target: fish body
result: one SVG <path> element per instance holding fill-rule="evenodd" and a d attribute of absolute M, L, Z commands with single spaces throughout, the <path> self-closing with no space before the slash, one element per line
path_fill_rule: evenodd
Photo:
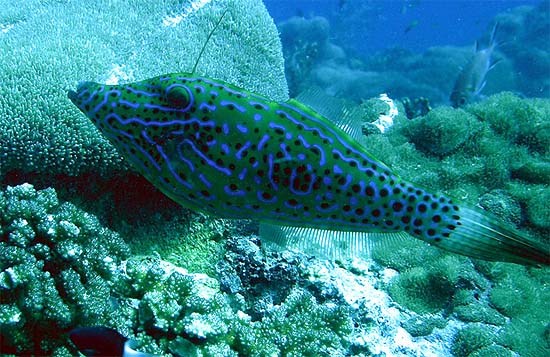
<path fill-rule="evenodd" d="M 461 254 L 493 260 L 503 260 L 526 264 L 548 264 L 550 258 L 544 250 L 518 232 L 499 227 L 499 223 L 442 195 L 431 193 L 402 179 L 366 151 L 360 144 L 330 121 L 310 108 L 294 100 L 277 102 L 226 83 L 185 73 L 174 73 L 124 85 L 106 85 L 90 82 L 81 83 L 76 92 L 69 92 L 69 97 L 78 108 L 89 117 L 100 130 L 143 176 L 170 198 L 186 207 L 222 217 L 252 219 L 279 225 L 360 232 L 404 232 L 442 248 Z"/>
<path fill-rule="evenodd" d="M 478 41 L 476 43 L 475 52 L 471 59 L 461 71 L 458 76 L 455 82 L 450 98 L 453 107 L 461 107 L 469 103 L 473 102 L 483 89 L 486 83 L 486 78 L 487 74 L 499 61 L 493 61 L 493 54 L 497 44 L 495 38 L 499 24 L 497 22 L 492 29 L 489 45 L 485 48 L 481 48 Z"/>

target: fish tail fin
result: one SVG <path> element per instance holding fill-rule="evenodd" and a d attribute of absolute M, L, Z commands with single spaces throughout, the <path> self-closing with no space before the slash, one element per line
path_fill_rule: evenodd
<path fill-rule="evenodd" d="M 460 207 L 457 213 L 458 217 L 456 228 L 445 238 L 435 244 L 439 247 L 455 253 L 486 260 L 510 262 L 525 265 L 550 265 L 550 245 L 545 245 L 530 238 L 522 232 L 506 226 L 487 214 L 471 208 Z"/>
<path fill-rule="evenodd" d="M 500 26 L 500 22 L 495 22 L 491 31 L 490 37 L 489 39 L 488 48 L 490 48 L 493 53 L 496 48 L 500 48 L 509 44 L 509 41 L 506 40 L 501 38 L 502 39 L 497 39 L 497 35 L 499 31 Z M 497 63 L 501 61 L 501 59 L 497 59 L 497 60 L 492 62 L 491 64 L 491 68 Z"/>

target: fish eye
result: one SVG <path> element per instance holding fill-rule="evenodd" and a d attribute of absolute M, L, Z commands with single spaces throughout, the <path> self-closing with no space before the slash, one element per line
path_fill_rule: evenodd
<path fill-rule="evenodd" d="M 166 101 L 169 103 L 170 107 L 180 109 L 185 109 L 189 108 L 192 100 L 191 93 L 188 87 L 183 85 L 175 84 L 170 86 L 166 89 L 165 96 Z"/>

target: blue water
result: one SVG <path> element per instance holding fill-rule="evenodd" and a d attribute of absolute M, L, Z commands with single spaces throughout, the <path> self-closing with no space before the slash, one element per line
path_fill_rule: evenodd
<path fill-rule="evenodd" d="M 355 49 L 360 53 L 368 54 L 389 47 L 397 46 L 416 51 L 422 51 L 431 46 L 450 45 L 462 46 L 472 45 L 489 26 L 490 21 L 496 14 L 504 12 L 521 5 L 538 5 L 542 0 L 484 0 L 478 1 L 466 0 L 271 0 L 264 0 L 265 4 L 277 24 L 293 16 L 302 16 L 308 18 L 314 16 L 325 16 L 331 23 L 332 35 L 341 46 Z"/>

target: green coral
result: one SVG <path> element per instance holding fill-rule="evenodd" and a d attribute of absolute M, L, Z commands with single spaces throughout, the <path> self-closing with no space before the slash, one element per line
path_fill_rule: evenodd
<path fill-rule="evenodd" d="M 495 340 L 495 335 L 493 331 L 486 326 L 479 324 L 474 324 L 459 330 L 454 337 L 453 344 L 451 350 L 454 356 L 461 357 L 466 357 L 479 350 L 492 344 Z"/>
<path fill-rule="evenodd" d="M 521 99 L 509 93 L 492 96 L 488 100 L 467 107 L 462 110 L 442 107 L 433 110 L 425 116 L 408 121 L 397 121 L 387 135 L 371 136 L 365 145 L 371 153 L 392 167 L 405 178 L 431 189 L 444 191 L 457 198 L 476 204 L 478 197 L 490 190 L 507 189 L 512 177 L 521 179 L 523 184 L 546 183 L 547 177 L 541 174 L 531 175 L 526 180 L 525 175 L 539 169 L 545 170 L 549 160 L 547 147 L 550 147 L 550 124 L 548 120 L 550 109 L 550 100 L 540 99 Z M 512 195 L 522 205 L 536 194 L 524 198 Z"/>
<path fill-rule="evenodd" d="M 109 303 L 115 270 L 119 261 L 130 253 L 128 248 L 117 234 L 102 227 L 94 216 L 80 210 L 72 204 L 59 202 L 55 191 L 51 188 L 37 191 L 29 183 L 14 187 L 8 187 L 0 194 L 0 329 L 2 336 L 2 348 L 19 353 L 33 353 L 38 354 L 51 353 L 59 346 L 61 333 L 75 326 L 77 322 L 81 324 L 98 324 L 107 321 L 112 310 Z"/>
<path fill-rule="evenodd" d="M 313 296 L 301 289 L 294 289 L 281 306 L 271 308 L 262 319 L 252 324 L 253 329 L 247 328 L 238 335 L 239 349 L 246 355 L 254 356 L 277 355 L 297 356 L 310 355 L 329 356 L 335 353 L 346 351 L 350 344 L 346 338 L 351 332 L 352 322 L 345 307 L 331 303 L 319 304 Z"/>
<path fill-rule="evenodd" d="M 548 204 L 550 201 L 550 187 L 539 187 L 533 188 L 537 194 L 531 196 L 527 203 L 527 214 L 530 221 L 536 226 L 545 229 L 546 231 L 550 231 L 550 220 L 547 218 L 550 217 L 550 205 Z"/>
<path fill-rule="evenodd" d="M 488 300 L 482 296 L 483 292 L 478 289 L 461 289 L 454 294 L 453 301 L 453 314 L 462 321 L 467 322 L 482 322 L 493 325 L 503 325 L 507 322 L 506 317 L 496 310 Z M 486 284 L 484 288 L 489 287 Z"/>
<path fill-rule="evenodd" d="M 481 125 L 474 116 L 462 110 L 458 110 L 447 107 L 438 107 L 431 111 L 426 115 L 419 119 L 406 122 L 402 129 L 405 135 L 421 150 L 429 154 L 438 155 L 447 155 L 455 151 L 467 141 L 481 129 Z M 449 117 L 453 117 L 451 121 Z"/>
<path fill-rule="evenodd" d="M 550 123 L 547 122 L 550 115 L 550 106 L 547 99 L 522 99 L 512 93 L 506 92 L 489 97 L 486 101 L 468 106 L 466 110 L 489 124 L 494 131 L 506 140 L 515 144 L 524 145 L 528 147 L 531 151 L 543 154 L 547 153 L 550 149 Z"/>
<path fill-rule="evenodd" d="M 550 311 L 550 290 L 543 288 L 550 283 L 548 275 L 548 269 L 526 269 L 521 267 L 499 263 L 487 268 L 486 274 L 494 281 L 494 287 L 490 290 L 489 298 L 492 305 L 504 315 L 510 318 L 510 323 L 505 325 L 499 336 L 499 344 L 518 352 L 523 355 L 548 355 L 550 351 L 550 345 L 548 341 L 548 311 Z"/>
<path fill-rule="evenodd" d="M 458 132 L 468 132 L 470 127 L 477 128 L 467 140 L 449 150 L 445 142 L 437 143 L 438 135 L 434 140 L 424 135 L 414 138 L 410 129 L 428 124 L 428 116 L 413 119 L 410 123 L 398 121 L 386 135 L 370 136 L 366 144 L 369 151 L 389 164 L 403 177 L 436 191 L 443 191 L 471 205 L 479 204 L 504 221 L 530 233 L 545 244 L 549 244 L 548 237 L 550 222 L 548 210 L 547 178 L 544 174 L 549 161 L 548 151 L 550 99 L 522 99 L 510 93 L 503 93 L 459 110 L 440 108 L 434 115 L 442 116 L 436 122 L 437 126 L 426 131 L 451 129 L 454 125 L 465 125 Z M 467 339 L 457 335 L 454 352 L 459 355 L 470 353 L 477 355 L 510 355 L 511 351 L 525 355 L 547 355 L 549 350 L 546 315 L 548 310 L 546 291 L 548 269 L 528 269 L 510 264 L 474 261 L 472 265 L 462 258 L 447 259 L 448 255 L 422 244 L 404 240 L 379 246 L 373 253 L 374 260 L 401 273 L 386 286 L 392 298 L 401 305 L 421 313 L 421 317 L 430 317 L 433 313 L 451 317 L 475 326 L 497 325 L 500 329 L 492 331 L 491 343 L 486 346 L 474 346 L 475 336 L 470 344 Z M 414 148 L 407 140 L 414 140 Z"/>
<path fill-rule="evenodd" d="M 372 254 L 372 258 L 383 266 L 395 269 L 401 272 L 420 265 L 427 260 L 431 261 L 439 258 L 443 253 L 439 250 L 435 249 L 425 242 L 411 238 L 409 239 L 402 239 L 390 240 L 387 242 L 382 242 L 376 246 Z"/>
<path fill-rule="evenodd" d="M 189 211 L 182 215 L 175 217 L 163 217 L 159 219 L 158 215 L 149 219 L 143 218 L 135 225 L 139 225 L 139 229 L 126 223 L 114 222 L 117 231 L 127 238 L 127 242 L 132 250 L 144 255 L 153 255 L 158 253 L 163 259 L 171 262 L 192 272 L 201 272 L 214 277 L 215 271 L 215 265 L 223 256 L 225 238 L 237 223 L 228 220 L 220 219 L 202 214 Z"/>
<path fill-rule="evenodd" d="M 416 315 L 403 322 L 403 328 L 408 332 L 414 337 L 422 336 L 426 336 L 431 334 L 435 328 L 444 328 L 446 324 L 445 319 L 439 317 L 427 316 L 424 317 Z"/>
<path fill-rule="evenodd" d="M 142 350 L 147 352 L 166 351 L 187 356 L 204 356 L 219 355 L 230 356 L 245 355 L 249 356 L 321 354 L 330 355 L 331 351 L 345 351 L 350 343 L 345 339 L 351 331 L 351 319 L 346 308 L 332 302 L 320 303 L 309 293 L 303 289 L 295 288 L 280 304 L 267 307 L 255 322 L 246 312 L 246 302 L 241 298 L 221 293 L 218 281 L 203 274 L 189 274 L 186 270 L 152 257 L 142 259 L 133 258 L 124 263 L 121 291 L 127 296 L 139 299 L 138 318 L 134 323 L 137 329 L 144 332 L 135 336 L 143 346 Z"/>
<path fill-rule="evenodd" d="M 421 313 L 438 312 L 449 307 L 454 295 L 462 288 L 474 289 L 484 284 L 482 277 L 473 269 L 472 265 L 466 263 L 466 258 L 453 255 L 443 255 L 442 257 L 434 261 L 429 265 L 416 266 L 405 270 L 395 279 L 391 281 L 388 290 L 392 298 L 406 307 L 416 312 Z"/>
<path fill-rule="evenodd" d="M 286 100 L 287 94 L 282 52 L 276 29 L 262 2 L 250 0 L 205 2 L 199 9 L 192 0 L 137 3 L 130 1 L 65 2 L 29 0 L 22 6 L 21 2 L 2 0 L 0 24 L 13 24 L 12 28 L 0 34 L 0 51 L 11 55 L 0 57 L 0 169 L 1 176 L 16 171 L 39 173 L 76 175 L 86 173 L 105 175 L 128 170 L 127 166 L 115 150 L 66 97 L 66 92 L 81 80 L 110 81 L 131 81 L 171 72 L 190 72 L 206 39 L 223 12 L 227 10 L 222 22 L 213 35 L 200 59 L 197 69 L 198 74 L 224 80 L 275 99 Z"/>
<path fill-rule="evenodd" d="M 484 347 L 483 347 L 477 350 L 470 354 L 469 353 L 469 357 L 511 357 L 513 356 L 512 351 L 509 350 L 502 346 L 498 345 L 492 345 Z"/>

